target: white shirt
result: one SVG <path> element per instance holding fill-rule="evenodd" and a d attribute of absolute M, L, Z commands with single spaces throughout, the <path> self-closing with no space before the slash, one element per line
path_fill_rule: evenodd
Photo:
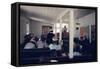
<path fill-rule="evenodd" d="M 43 48 L 45 46 L 45 42 L 44 44 L 43 42 L 39 40 L 37 43 L 38 47 L 39 48 Z"/>
<path fill-rule="evenodd" d="M 29 43 L 26 44 L 24 48 L 25 49 L 34 49 L 35 48 L 35 44 L 29 42 Z"/>
<path fill-rule="evenodd" d="M 49 46 L 50 50 L 61 50 L 61 45 L 51 44 Z"/>

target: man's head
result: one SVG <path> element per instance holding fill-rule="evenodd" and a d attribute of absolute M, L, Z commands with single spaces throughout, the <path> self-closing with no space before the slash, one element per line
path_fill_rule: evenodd
<path fill-rule="evenodd" d="M 66 28 L 66 26 L 63 27 Z"/>

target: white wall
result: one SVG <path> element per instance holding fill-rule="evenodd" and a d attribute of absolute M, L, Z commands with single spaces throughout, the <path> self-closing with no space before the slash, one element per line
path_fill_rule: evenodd
<path fill-rule="evenodd" d="M 30 25 L 31 27 L 31 32 L 35 34 L 36 36 L 40 37 L 42 33 L 42 26 L 52 26 L 53 28 L 53 24 L 49 23 L 45 23 L 36 21 L 31 21 Z"/>
<path fill-rule="evenodd" d="M 30 23 L 30 20 L 22 16 L 20 16 L 20 43 L 22 43 L 24 39 L 24 37 L 26 33 L 26 23 Z"/>
<path fill-rule="evenodd" d="M 24 39 L 24 35 L 25 36 L 27 32 L 26 31 L 26 23 L 29 23 L 29 27 L 30 33 L 34 33 L 34 35 L 40 37 L 42 33 L 42 26 L 52 26 L 53 28 L 53 24 L 49 23 L 45 23 L 37 21 L 31 20 L 28 19 L 28 18 L 21 16 L 20 17 L 20 43 L 22 43 Z"/>
<path fill-rule="evenodd" d="M 78 19 L 77 18 L 75 22 L 78 23 L 80 23 L 80 27 L 83 27 L 84 25 L 84 27 L 92 25 L 96 24 L 95 23 L 95 13 L 93 13 L 95 12 L 91 13 L 85 16 Z M 80 30 L 76 31 L 75 29 L 75 37 L 80 37 Z M 90 33 L 89 35 L 91 35 Z"/>
<path fill-rule="evenodd" d="M 93 25 L 95 24 L 95 13 L 90 13 L 92 14 L 89 14 L 79 19 L 78 18 L 78 23 L 80 23 L 80 26 L 84 26 Z"/>

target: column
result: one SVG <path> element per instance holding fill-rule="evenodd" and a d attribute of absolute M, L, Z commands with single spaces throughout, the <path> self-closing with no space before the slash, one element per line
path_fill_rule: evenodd
<path fill-rule="evenodd" d="M 89 40 L 91 44 L 91 25 L 89 25 Z"/>
<path fill-rule="evenodd" d="M 26 23 L 26 34 L 29 34 L 30 32 L 30 30 L 29 23 Z"/>
<path fill-rule="evenodd" d="M 74 50 L 73 52 L 74 48 L 74 23 L 75 25 L 74 20 L 74 11 L 75 10 L 71 9 L 69 11 L 69 57 L 71 60 L 74 56 L 73 55 Z"/>
<path fill-rule="evenodd" d="M 60 19 L 60 30 L 59 37 L 59 41 L 61 41 L 62 37 L 62 19 Z"/>

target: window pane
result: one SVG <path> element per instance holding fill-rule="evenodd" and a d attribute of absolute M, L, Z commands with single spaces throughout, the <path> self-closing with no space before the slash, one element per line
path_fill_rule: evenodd
<path fill-rule="evenodd" d="M 59 28 L 60 26 L 59 22 L 58 24 L 57 22 L 56 27 Z"/>
<path fill-rule="evenodd" d="M 62 27 L 66 26 L 66 28 L 68 28 L 68 24 L 63 23 L 62 26 Z"/>
<path fill-rule="evenodd" d="M 27 23 L 26 26 L 26 34 L 29 34 L 29 23 Z"/>
<path fill-rule="evenodd" d="M 58 29 L 57 27 L 57 33 L 61 32 L 60 31 L 59 27 Z"/>

